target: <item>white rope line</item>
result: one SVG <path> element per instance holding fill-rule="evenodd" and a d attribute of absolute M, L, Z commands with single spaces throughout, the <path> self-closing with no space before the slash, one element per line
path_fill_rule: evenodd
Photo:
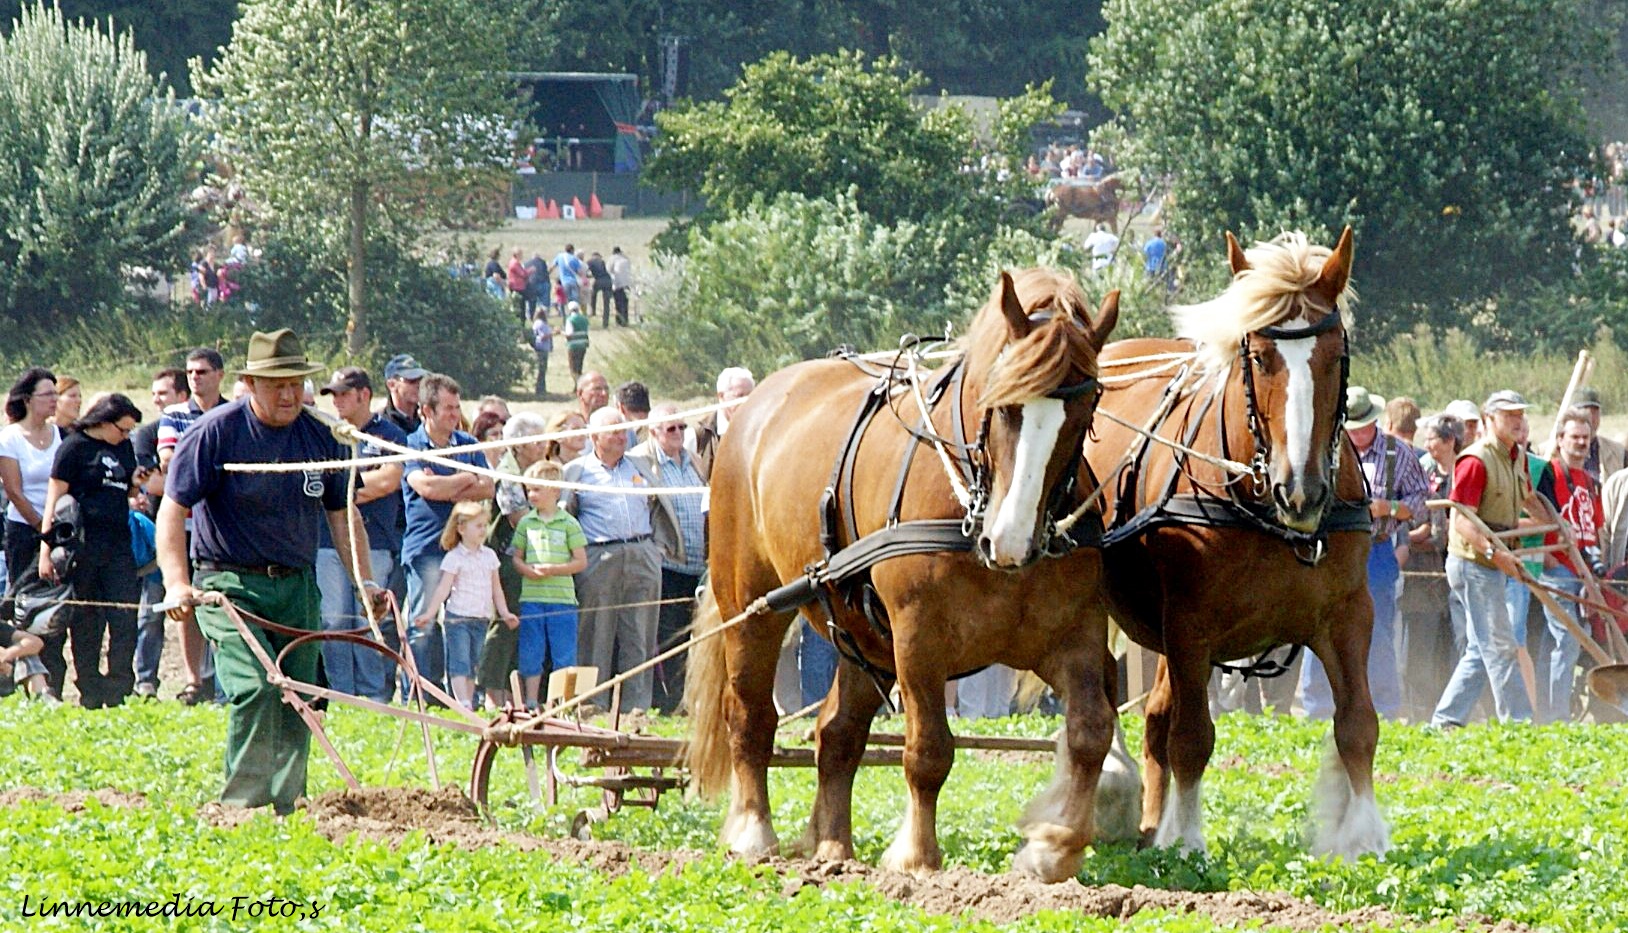
<path fill-rule="evenodd" d="M 332 428 L 347 426 L 338 430 L 347 431 L 341 442 L 349 443 L 352 436 L 374 442 L 381 448 L 397 450 L 395 454 L 366 458 L 280 463 L 228 463 L 222 468 L 229 472 L 301 472 L 319 470 L 325 471 L 349 468 L 353 464 L 373 466 L 431 458 L 424 456 L 430 452 L 390 444 L 375 436 L 366 434 L 345 422 L 337 422 L 328 415 L 313 408 L 306 408 Z M 514 447 L 530 443 L 571 438 L 666 423 L 716 411 L 743 403 L 747 396 L 670 414 L 633 421 L 624 421 L 615 425 L 593 426 L 551 433 L 496 440 L 436 449 L 436 454 L 449 455 Z"/>
<path fill-rule="evenodd" d="M 1182 351 L 1178 352 L 1170 352 L 1107 360 L 1099 360 L 1098 367 L 1118 367 L 1139 364 L 1147 362 L 1160 362 L 1169 360 L 1184 361 L 1189 360 L 1198 355 L 1193 351 Z"/>
<path fill-rule="evenodd" d="M 1148 369 L 1115 375 L 1107 375 L 1099 376 L 1099 380 L 1106 385 L 1128 384 L 1181 367 L 1187 363 L 1187 359 L 1177 358 Z"/>
<path fill-rule="evenodd" d="M 1099 409 L 1098 414 L 1120 425 L 1174 450 L 1233 474 L 1241 476 L 1254 475 L 1249 465 L 1237 461 L 1215 456 L 1199 451 L 1120 418 L 1107 411 Z"/>

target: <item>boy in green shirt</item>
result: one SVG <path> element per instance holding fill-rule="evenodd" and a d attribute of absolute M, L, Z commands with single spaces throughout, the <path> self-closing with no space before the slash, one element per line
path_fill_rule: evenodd
<path fill-rule="evenodd" d="M 536 709 L 546 655 L 549 671 L 575 665 L 577 652 L 577 600 L 572 576 L 587 567 L 586 537 L 574 516 L 558 507 L 559 488 L 530 484 L 526 495 L 533 508 L 517 523 L 512 540 L 512 561 L 522 579 L 517 669 L 521 675 L 525 706 Z M 532 464 L 522 474 L 527 478 L 559 480 L 564 476 L 559 463 L 545 459 Z"/>

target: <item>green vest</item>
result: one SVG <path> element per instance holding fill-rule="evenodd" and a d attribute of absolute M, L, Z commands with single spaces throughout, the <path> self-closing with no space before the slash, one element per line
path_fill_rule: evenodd
<path fill-rule="evenodd" d="M 1515 527 L 1524 501 L 1531 488 L 1525 462 L 1518 465 L 1512 460 L 1511 450 L 1489 435 L 1465 449 L 1457 459 L 1475 457 L 1481 461 L 1486 471 L 1487 480 L 1477 511 L 1481 521 L 1494 531 L 1504 531 Z M 1455 523 L 1449 522 L 1449 553 L 1488 566 L 1492 565 L 1460 535 Z"/>

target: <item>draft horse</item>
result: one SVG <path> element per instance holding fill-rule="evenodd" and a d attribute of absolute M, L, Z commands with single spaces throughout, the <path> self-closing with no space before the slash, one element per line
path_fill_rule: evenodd
<path fill-rule="evenodd" d="M 710 583 L 697 618 L 697 635 L 713 630 L 770 590 L 774 611 L 757 615 L 690 649 L 686 693 L 693 733 L 689 753 L 692 786 L 705 797 L 731 787 L 722 840 L 739 854 L 770 854 L 779 847 L 770 819 L 767 778 L 777 720 L 771 690 L 781 641 L 796 608 L 840 649 L 835 684 L 820 709 L 815 733 L 818 791 L 800 851 L 822 860 L 852 859 L 851 789 L 875 713 L 896 681 L 906 717 L 903 763 L 909 794 L 902 824 L 881 862 L 895 870 L 928 871 L 942 865 L 935 824 L 937 796 L 954 759 L 943 696 L 946 680 L 996 662 L 1036 672 L 1068 703 L 1055 781 L 1030 807 L 1023 824 L 1027 840 L 1013 868 L 1052 882 L 1075 876 L 1089 842 L 1098 774 L 1114 728 L 1114 711 L 1103 691 L 1106 616 L 1097 591 L 1101 556 L 1093 545 L 1056 532 L 1056 522 L 1083 501 L 1075 478 L 1098 395 L 1097 355 L 1117 320 L 1118 292 L 1106 296 L 1095 320 L 1072 277 L 1033 268 L 1001 279 L 951 360 L 920 379 L 904 364 L 878 367 L 858 358 L 801 362 L 766 378 L 734 414 L 711 474 Z M 861 571 L 836 571 L 850 556 L 875 548 Z"/>
<path fill-rule="evenodd" d="M 1335 702 L 1333 730 L 1337 760 L 1330 755 L 1318 784 L 1314 851 L 1350 855 L 1387 849 L 1388 831 L 1375 802 L 1371 771 L 1379 730 L 1366 674 L 1373 608 L 1365 583 L 1370 533 L 1364 478 L 1343 430 L 1352 242 L 1348 227 L 1332 252 L 1293 232 L 1244 251 L 1227 235 L 1233 281 L 1220 297 L 1175 311 L 1178 340 L 1139 339 L 1114 343 L 1102 355 L 1105 389 L 1087 463 L 1101 477 L 1125 466 L 1112 480 L 1104 554 L 1104 587 L 1113 617 L 1135 642 L 1162 655 L 1147 705 L 1143 760 L 1147 778 L 1139 828 L 1145 843 L 1202 851 L 1200 788 L 1215 742 L 1206 693 L 1213 665 L 1295 644 L 1311 649 L 1327 669 Z M 1186 451 L 1137 433 L 1151 424 L 1153 433 Z"/>
<path fill-rule="evenodd" d="M 1119 176 L 1109 176 L 1096 183 L 1059 183 L 1046 192 L 1046 200 L 1057 207 L 1053 225 L 1059 229 L 1066 217 L 1075 216 L 1094 221 L 1113 223 L 1117 221 L 1123 184 Z"/>

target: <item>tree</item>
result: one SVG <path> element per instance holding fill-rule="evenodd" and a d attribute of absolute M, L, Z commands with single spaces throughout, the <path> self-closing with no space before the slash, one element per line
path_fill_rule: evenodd
<path fill-rule="evenodd" d="M 370 293 L 366 246 L 377 235 L 394 235 L 407 242 L 509 169 L 512 96 L 490 65 L 504 59 L 503 29 L 493 27 L 478 0 L 251 0 L 245 3 L 230 46 L 212 68 L 195 76 L 197 84 L 213 97 L 205 118 L 249 191 L 263 198 L 271 211 L 340 226 L 346 246 L 348 352 L 361 353 L 366 344 Z"/>
<path fill-rule="evenodd" d="M 120 304 L 125 298 L 125 273 L 133 266 L 171 267 L 181 257 L 189 213 L 184 201 L 199 139 L 170 93 L 149 76 L 145 58 L 128 35 L 67 22 L 58 10 L 43 5 L 27 7 L 0 45 L 0 277 L 0 300 L 14 320 L 38 320 L 53 313 L 86 311 Z"/>
<path fill-rule="evenodd" d="M 1090 80 L 1130 133 L 1129 150 L 1117 155 L 1152 175 L 1172 178 L 1175 226 L 1188 240 L 1212 246 L 1227 228 L 1262 238 L 1293 227 L 1330 240 L 1346 222 L 1357 228 L 1358 281 L 1371 314 L 1364 316 L 1364 336 L 1382 338 L 1420 323 L 1451 324 L 1464 304 L 1526 281 L 1566 277 L 1572 248 L 1567 206 L 1571 180 L 1585 169 L 1588 151 L 1577 87 L 1578 66 L 1600 52 L 1583 0 L 1492 0 L 1444 4 L 1436 0 L 1171 0 L 1158 4 L 1108 0 L 1104 7 L 1109 29 L 1092 46 Z"/>
<path fill-rule="evenodd" d="M 882 225 L 931 217 L 954 217 L 988 229 L 1006 219 L 1011 199 L 1023 194 L 1021 179 L 999 171 L 1020 154 L 1029 125 L 1059 109 L 1046 90 L 1035 90 L 1006 104 L 988 145 L 981 142 L 970 117 L 960 108 L 923 109 L 909 99 L 926 81 L 887 57 L 869 63 L 861 52 L 843 52 L 801 59 L 780 51 L 746 67 L 741 80 L 718 101 L 691 103 L 657 115 L 662 136 L 646 173 L 655 184 L 700 191 L 719 215 L 737 214 L 756 198 L 791 193 L 826 199 L 856 188 L 859 208 Z M 997 157 L 986 165 L 979 157 L 982 151 Z"/>
<path fill-rule="evenodd" d="M 149 73 L 156 79 L 167 80 L 179 95 L 185 97 L 192 94 L 188 60 L 194 57 L 212 60 L 217 49 L 227 43 L 237 11 L 237 0 L 59 0 L 57 7 L 68 20 L 111 21 L 115 30 L 131 32 L 136 47 L 146 54 Z M 0 25 L 17 17 L 23 5 L 19 0 L 0 0 Z"/>

